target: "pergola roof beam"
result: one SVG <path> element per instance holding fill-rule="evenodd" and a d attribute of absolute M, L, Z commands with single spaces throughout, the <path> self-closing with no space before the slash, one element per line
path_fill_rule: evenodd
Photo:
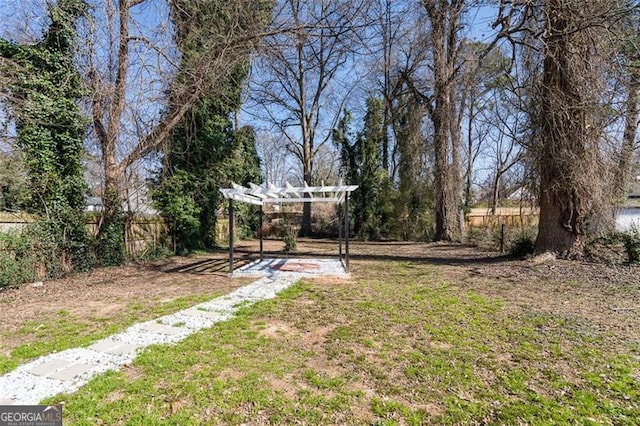
<path fill-rule="evenodd" d="M 339 202 L 345 197 L 320 197 L 298 198 L 288 198 L 279 198 L 267 199 L 263 202 L 282 203 L 294 203 L 315 202 Z"/>
<path fill-rule="evenodd" d="M 233 199 L 259 205 L 266 203 L 283 203 L 306 202 L 342 202 L 346 193 L 354 191 L 358 187 L 354 185 L 322 186 L 314 186 L 294 187 L 290 183 L 286 182 L 284 187 L 276 187 L 270 183 L 264 187 L 251 183 L 246 187 L 233 183 L 231 189 L 221 189 L 223 196 L 228 199 Z M 326 196 L 329 194 L 333 196 Z"/>

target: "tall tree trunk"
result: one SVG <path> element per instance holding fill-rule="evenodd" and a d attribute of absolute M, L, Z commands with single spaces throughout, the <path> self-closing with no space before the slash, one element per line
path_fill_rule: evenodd
<path fill-rule="evenodd" d="M 457 125 L 457 117 L 455 113 L 455 83 L 457 51 L 458 47 L 457 32 L 459 28 L 459 20 L 464 4 L 463 0 L 446 1 L 442 0 L 425 0 L 424 4 L 431 24 L 431 38 L 433 57 L 434 83 L 434 97 L 435 104 L 430 113 L 434 128 L 435 162 L 435 228 L 434 241 L 451 241 L 460 238 L 460 205 L 461 189 L 459 147 L 460 131 L 453 128 Z"/>
<path fill-rule="evenodd" d="M 467 161 L 466 166 L 465 181 L 464 204 L 466 208 L 471 208 L 473 200 L 472 184 L 473 180 L 473 142 L 472 133 L 474 116 L 474 102 L 475 100 L 473 94 L 469 106 L 469 115 L 467 129 Z"/>
<path fill-rule="evenodd" d="M 451 193 L 451 201 L 455 209 L 453 213 L 454 217 L 454 236 L 459 241 L 464 233 L 464 202 L 463 193 L 462 164 L 460 151 L 461 149 L 461 127 L 460 123 L 461 113 L 464 109 L 464 102 L 461 106 L 459 111 L 456 111 L 456 102 L 450 102 L 450 109 L 449 118 L 450 126 L 451 150 L 450 179 L 449 186 Z M 456 92 L 455 88 L 452 84 L 450 92 L 450 99 L 455 99 Z"/>
<path fill-rule="evenodd" d="M 312 185 L 313 159 L 313 153 L 312 138 L 308 126 L 302 125 L 303 137 L 303 178 L 305 184 Z M 310 202 L 305 202 L 303 205 L 303 212 L 301 228 L 299 234 L 304 237 L 312 235 L 312 207 Z M 304 194 L 306 199 L 310 194 Z"/>
<path fill-rule="evenodd" d="M 118 35 L 119 39 L 117 59 L 118 66 L 114 85 L 113 98 L 108 111 L 108 121 L 105 127 L 103 123 L 104 113 L 98 95 L 94 95 L 93 102 L 93 123 L 101 146 L 105 179 L 103 191 L 103 207 L 102 216 L 98 230 L 98 249 L 99 261 L 105 265 L 116 265 L 124 261 L 124 224 L 122 213 L 119 179 L 121 172 L 116 156 L 116 150 L 126 99 L 126 92 L 129 63 L 129 21 L 131 5 L 128 0 L 119 0 L 118 13 L 119 30 Z M 97 74 L 92 72 L 91 79 L 95 91 L 99 86 Z M 121 247 L 116 246 L 121 243 Z"/>
<path fill-rule="evenodd" d="M 391 35 L 391 0 L 386 0 L 382 26 L 383 39 L 384 83 L 383 93 L 384 91 L 384 131 L 382 143 L 382 165 L 386 176 L 390 176 L 389 145 L 389 128 L 393 122 L 393 109 L 392 105 L 394 96 L 393 92 L 391 75 L 392 63 L 392 51 L 393 47 L 391 44 L 393 41 Z"/>
<path fill-rule="evenodd" d="M 583 11 L 596 4 L 592 2 L 568 2 L 561 0 L 547 0 L 545 12 L 544 61 L 542 84 L 539 93 L 541 129 L 540 143 L 537 150 L 540 179 L 540 219 L 535 252 L 551 251 L 566 257 L 581 256 L 584 247 L 586 219 L 593 211 L 594 206 L 602 196 L 602 178 L 599 172 L 599 140 L 601 129 L 596 118 L 598 105 L 597 98 L 604 74 L 599 66 L 605 61 L 597 48 L 593 48 L 600 40 L 604 25 L 585 26 L 576 32 L 575 28 L 583 25 Z"/>
<path fill-rule="evenodd" d="M 121 196 L 118 191 L 119 187 L 118 183 L 119 175 L 112 173 L 113 167 L 105 177 L 105 186 L 103 194 L 103 210 L 97 238 L 98 243 L 97 252 L 98 258 L 101 264 L 105 266 L 116 266 L 122 264 L 126 258 L 125 239 L 125 219 L 123 213 Z M 108 169 L 105 165 L 105 173 Z"/>

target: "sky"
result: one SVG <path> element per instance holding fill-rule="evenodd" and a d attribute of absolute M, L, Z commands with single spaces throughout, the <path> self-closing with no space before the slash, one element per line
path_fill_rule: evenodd
<path fill-rule="evenodd" d="M 163 109 L 162 92 L 164 88 L 165 75 L 158 73 L 156 69 L 170 69 L 168 62 L 142 44 L 136 43 L 133 47 L 139 54 L 133 62 L 130 77 L 131 87 L 136 88 L 127 94 L 128 101 L 137 107 L 134 116 L 133 111 L 123 124 L 127 129 L 123 137 L 123 145 L 127 144 L 128 139 L 134 140 L 138 136 L 141 125 L 154 123 Z M 42 34 L 43 26 L 47 24 L 46 11 L 46 0 L 0 0 L 0 36 L 11 40 L 33 42 Z M 168 51 L 170 57 L 177 57 L 177 53 L 172 49 L 171 34 L 166 3 L 161 0 L 149 0 L 142 5 L 135 8 L 133 34 L 144 34 L 156 41 Z M 495 9 L 490 7 L 477 7 L 471 9 L 467 17 L 468 36 L 473 39 L 487 42 L 492 39 L 493 32 L 490 27 Z M 89 0 L 94 7 L 97 39 L 105 42 L 98 45 L 98 57 L 104 57 L 108 49 L 106 34 L 100 32 L 105 19 L 102 5 L 104 2 L 97 0 Z M 252 125 L 264 131 L 269 129 L 269 123 L 261 119 L 265 114 L 260 109 L 248 105 L 242 111 L 239 123 Z M 363 104 L 366 97 L 365 93 L 369 88 L 366 83 L 362 84 L 351 93 L 346 103 L 356 118 L 364 116 Z M 360 77 L 363 73 L 356 63 L 350 62 L 340 77 L 347 85 L 351 84 L 349 77 Z M 338 108 L 334 105 L 330 113 L 325 112 L 327 118 L 321 138 L 330 130 L 332 119 Z M 254 76 L 259 75 L 259 70 L 254 70 Z"/>

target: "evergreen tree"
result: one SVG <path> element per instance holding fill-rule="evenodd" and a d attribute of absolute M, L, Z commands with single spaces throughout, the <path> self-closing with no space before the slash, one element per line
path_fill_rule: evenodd
<path fill-rule="evenodd" d="M 363 239 L 378 239 L 387 234 L 389 228 L 388 223 L 392 206 L 390 201 L 391 189 L 390 182 L 382 162 L 382 151 L 385 130 L 384 121 L 384 104 L 382 100 L 370 97 L 367 101 L 367 112 L 364 119 L 363 129 L 355 140 L 349 132 L 351 117 L 349 112 L 345 112 L 333 134 L 334 143 L 340 148 L 341 153 L 343 173 L 349 184 L 354 184 L 359 186 L 358 190 L 353 193 L 351 206 L 354 219 L 354 233 Z"/>
<path fill-rule="evenodd" d="M 242 184 L 260 181 L 259 162 L 255 148 L 255 137 L 251 128 L 233 129 L 230 114 L 239 106 L 241 83 L 246 73 L 245 69 L 239 69 L 234 80 L 227 82 L 224 95 L 220 93 L 206 99 L 190 112 L 179 126 L 173 131 L 165 149 L 162 171 L 152 194 L 156 205 L 167 222 L 176 252 L 183 253 L 195 249 L 211 248 L 216 245 L 215 237 L 216 217 L 221 204 L 220 186 L 229 186 L 232 181 Z M 239 206 L 239 221 L 243 224 L 247 219 L 243 212 L 247 207 Z"/>

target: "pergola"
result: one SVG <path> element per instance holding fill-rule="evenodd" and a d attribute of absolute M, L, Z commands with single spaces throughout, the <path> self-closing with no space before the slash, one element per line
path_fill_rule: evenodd
<path fill-rule="evenodd" d="M 346 271 L 349 272 L 349 220 L 348 209 L 350 193 L 357 189 L 357 185 L 315 186 L 309 186 L 305 183 L 304 187 L 295 187 L 288 183 L 283 187 L 277 187 L 271 184 L 261 186 L 251 183 L 246 187 L 232 183 L 232 188 L 220 189 L 223 196 L 229 200 L 229 272 L 233 274 L 234 268 L 234 201 L 237 201 L 260 206 L 260 227 L 259 231 L 260 247 L 260 260 L 264 259 L 263 248 L 263 234 L 262 230 L 263 216 L 263 205 L 270 203 L 304 203 L 333 202 L 343 206 L 343 213 L 341 216 L 339 207 L 338 212 L 339 259 Z M 344 257 L 342 248 L 343 234 L 343 227 L 345 244 Z"/>

